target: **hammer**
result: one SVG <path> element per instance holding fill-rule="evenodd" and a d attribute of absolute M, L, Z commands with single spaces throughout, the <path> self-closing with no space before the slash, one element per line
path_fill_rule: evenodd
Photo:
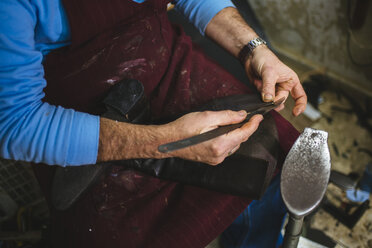
<path fill-rule="evenodd" d="M 316 130 L 309 128 L 305 128 L 304 132 L 298 138 L 289 152 L 283 165 L 280 185 L 282 198 L 289 212 L 289 219 L 286 227 L 283 245 L 284 248 L 293 247 L 297 247 L 302 230 L 303 221 L 304 217 L 311 213 L 320 203 L 326 191 L 327 185 L 329 180 L 331 168 L 329 148 L 327 142 L 328 133 L 323 131 Z"/>

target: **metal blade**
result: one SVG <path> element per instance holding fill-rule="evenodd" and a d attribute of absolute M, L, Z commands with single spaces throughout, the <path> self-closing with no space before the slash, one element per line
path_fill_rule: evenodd
<path fill-rule="evenodd" d="M 159 151 L 165 153 L 171 152 L 177 150 L 201 143 L 212 139 L 225 134 L 236 129 L 241 127 L 250 120 L 251 117 L 257 114 L 261 114 L 263 115 L 267 113 L 271 110 L 277 107 L 284 102 L 285 98 L 282 98 L 274 102 L 265 103 L 258 108 L 258 109 L 247 114 L 247 116 L 244 121 L 240 122 L 240 123 L 223 126 L 217 128 L 207 132 L 181 140 L 161 145 L 158 148 Z"/>

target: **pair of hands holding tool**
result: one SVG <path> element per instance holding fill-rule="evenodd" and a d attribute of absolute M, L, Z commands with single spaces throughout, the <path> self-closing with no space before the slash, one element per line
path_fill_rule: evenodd
<path fill-rule="evenodd" d="M 166 153 L 158 152 L 158 146 L 171 142 L 180 140 L 209 131 L 218 127 L 242 122 L 247 116 L 246 111 L 227 111 L 210 111 L 189 113 L 174 121 L 163 125 L 135 125 L 128 123 L 118 123 L 107 119 L 101 118 L 100 140 L 98 161 L 118 160 L 136 158 L 154 158 L 179 157 L 184 159 L 202 162 L 212 165 L 216 165 L 220 163 L 228 156 L 235 152 L 239 147 L 242 142 L 244 142 L 255 132 L 263 118 L 263 115 L 255 115 L 246 123 L 241 127 L 234 130 L 226 134 L 202 143 L 172 152 Z M 284 65 L 267 47 L 263 46 L 255 49 L 251 57 L 247 62 L 245 66 L 247 74 L 250 79 L 256 86 L 263 96 L 269 94 L 274 97 L 270 99 L 263 98 L 263 100 L 269 102 L 283 98 L 287 98 L 290 93 L 295 100 L 295 105 L 292 112 L 296 116 L 302 113 L 306 107 L 307 98 L 297 76 L 290 68 Z M 281 110 L 284 106 L 282 102 L 275 110 Z"/>
<path fill-rule="evenodd" d="M 290 93 L 295 101 L 295 105 L 292 111 L 293 115 L 297 116 L 306 110 L 307 97 L 296 73 L 291 69 L 280 61 L 270 49 L 266 45 L 262 45 L 255 48 L 250 55 L 244 65 L 245 70 L 249 79 L 256 87 L 261 94 L 263 102 L 277 101 L 282 98 L 287 99 Z M 241 143 L 245 141 L 255 132 L 263 118 L 261 115 L 256 115 L 241 127 L 217 138 L 189 147 L 170 153 L 182 158 L 204 162 L 213 165 L 220 163 L 228 156 L 235 152 L 239 147 Z M 235 8 L 225 8 L 214 17 L 208 25 L 205 32 L 209 37 L 228 51 L 233 55 L 237 57 L 243 46 L 258 36 L 247 24 Z M 189 136 L 185 135 L 180 139 L 189 137 L 209 130 L 219 126 L 232 124 L 240 122 L 245 119 L 246 114 L 237 112 L 221 111 L 213 113 L 192 113 L 191 116 L 185 116 L 171 124 L 187 129 Z M 276 108 L 277 112 L 284 108 L 284 101 Z M 192 123 L 194 118 L 198 120 L 198 123 Z"/>
<path fill-rule="evenodd" d="M 285 65 L 266 47 L 258 47 L 247 62 L 245 66 L 246 71 L 249 78 L 261 93 L 263 101 L 267 102 L 276 101 L 279 103 L 275 109 L 279 111 L 284 108 L 284 100 L 291 94 L 295 101 L 295 105 L 292 112 L 296 117 L 305 110 L 307 99 L 304 91 L 296 74 L 290 68 Z M 187 159 L 204 162 L 213 165 L 221 163 L 225 158 L 233 153 L 239 148 L 241 143 L 246 141 L 256 130 L 263 118 L 260 114 L 254 116 L 246 123 L 239 128 L 211 140 L 192 146 L 185 145 L 186 148 L 172 152 L 173 155 Z M 233 112 L 235 111 L 219 111 L 215 112 L 190 113 L 170 124 L 189 131 L 189 137 L 200 133 L 204 133 L 219 126 L 229 125 L 241 122 L 246 118 L 247 114 L 245 111 Z M 162 151 L 175 146 L 175 144 L 170 144 L 158 147 Z M 181 141 L 176 144 L 182 146 Z M 185 143 L 191 139 L 182 141 Z M 193 122 L 196 118 L 198 122 Z"/>
<path fill-rule="evenodd" d="M 263 118 L 262 115 L 255 115 L 241 127 L 218 137 L 202 143 L 172 152 L 166 153 L 158 151 L 158 146 L 171 142 L 191 137 L 218 127 L 242 122 L 248 114 L 244 111 L 237 112 L 233 111 L 208 111 L 190 113 L 170 123 L 162 125 L 135 125 L 128 123 L 117 123 L 107 119 L 101 118 L 100 139 L 97 161 L 118 160 L 136 158 L 154 158 L 179 157 L 184 159 L 202 162 L 212 165 L 218 164 L 238 149 L 241 143 L 245 141 L 255 132 Z M 296 117 L 306 109 L 307 98 L 296 73 L 280 61 L 268 47 L 262 45 L 255 48 L 244 65 L 248 77 L 261 93 L 264 102 L 271 102 L 282 98 L 287 99 L 290 93 L 296 102 L 292 112 Z M 205 31 L 206 35 L 238 58 L 239 51 L 251 40 L 258 36 L 246 23 L 235 8 L 225 8 L 212 18 Z M 277 112 L 285 107 L 283 103 L 276 108 Z"/>

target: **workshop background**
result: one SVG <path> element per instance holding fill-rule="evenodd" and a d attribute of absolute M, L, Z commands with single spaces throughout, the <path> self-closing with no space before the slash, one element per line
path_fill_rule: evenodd
<path fill-rule="evenodd" d="M 300 247 L 372 247 L 372 211 L 371 206 L 372 160 L 372 0 L 335 0 L 331 1 L 315 0 L 234 0 L 237 7 L 259 35 L 268 41 L 270 46 L 278 56 L 297 72 L 309 97 L 309 105 L 305 114 L 298 118 L 293 118 L 289 110 L 294 101 L 287 101 L 287 107 L 282 113 L 301 132 L 306 126 L 329 132 L 329 145 L 332 162 L 332 169 L 342 174 L 356 183 L 355 190 L 346 190 L 334 184 L 329 184 L 324 200 L 319 208 L 306 219 Z M 28 163 L 0 159 L 0 248 L 17 247 L 47 247 L 48 227 L 48 209 Z M 197 33 L 197 31 L 173 10 L 169 10 L 169 15 L 173 22 L 181 24 L 197 43 L 211 56 L 242 81 L 248 83 L 240 64 L 227 53 Z M 220 247 L 218 238 L 207 247 L 216 248 Z"/>

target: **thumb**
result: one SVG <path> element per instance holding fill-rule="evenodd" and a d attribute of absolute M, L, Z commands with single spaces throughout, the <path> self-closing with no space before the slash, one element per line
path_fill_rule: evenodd
<path fill-rule="evenodd" d="M 242 121 L 246 118 L 247 114 L 247 112 L 243 110 L 239 111 L 224 110 L 222 111 L 209 111 L 205 112 L 205 119 L 200 121 L 208 124 L 199 132 L 202 133 L 215 129 L 219 126 L 221 126 L 238 123 Z"/>
<path fill-rule="evenodd" d="M 266 68 L 262 73 L 262 79 L 263 83 L 262 90 L 261 95 L 262 93 L 262 100 L 265 102 L 273 101 L 275 97 L 275 85 L 277 80 L 277 76 L 275 72 L 272 68 Z"/>
<path fill-rule="evenodd" d="M 239 111 L 224 110 L 222 111 L 217 111 L 215 112 L 216 116 L 215 123 L 219 126 L 223 125 L 227 125 L 231 124 L 238 123 L 244 120 L 247 114 L 247 112 L 243 110 Z"/>

